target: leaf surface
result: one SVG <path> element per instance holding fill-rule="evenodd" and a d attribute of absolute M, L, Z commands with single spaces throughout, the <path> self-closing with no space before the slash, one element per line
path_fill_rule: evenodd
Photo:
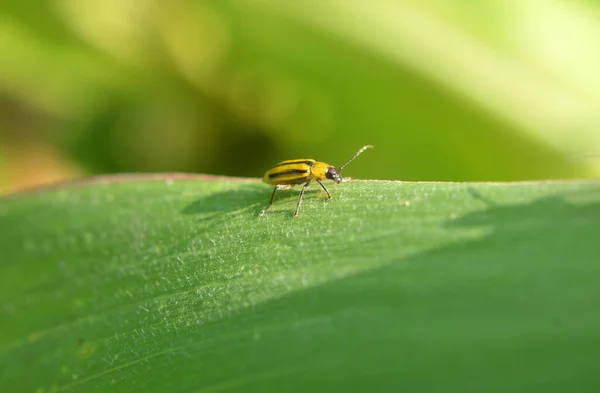
<path fill-rule="evenodd" d="M 318 186 L 308 188 L 298 218 L 291 218 L 299 190 L 281 191 L 269 213 L 258 219 L 257 214 L 269 200 L 270 187 L 252 181 L 166 176 L 164 180 L 146 179 L 105 180 L 0 199 L 0 390 L 8 392 L 77 392 L 132 391 L 155 392 L 213 392 L 400 391 L 421 392 L 596 391 L 600 386 L 597 366 L 600 362 L 600 182 L 482 184 L 377 182 L 357 181 L 328 186 L 334 199 L 328 202 Z"/>

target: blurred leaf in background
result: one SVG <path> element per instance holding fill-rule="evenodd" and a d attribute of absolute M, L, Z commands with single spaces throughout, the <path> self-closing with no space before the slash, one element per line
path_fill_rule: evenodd
<path fill-rule="evenodd" d="M 34 7 L 18 0 L 4 0 L 0 6 L 0 189 L 4 192 L 53 180 L 88 174 L 149 171 L 187 171 L 257 177 L 278 160 L 309 156 L 338 166 L 359 146 L 372 143 L 378 150 L 346 173 L 353 177 L 414 180 L 506 180 L 596 177 L 600 172 L 600 1 L 535 0 L 446 1 L 396 0 L 359 1 L 191 0 L 164 2 L 146 0 L 87 2 L 72 0 L 39 0 Z"/>

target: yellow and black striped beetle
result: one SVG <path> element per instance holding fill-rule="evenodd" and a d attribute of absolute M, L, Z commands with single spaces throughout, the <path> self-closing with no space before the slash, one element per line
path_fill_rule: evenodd
<path fill-rule="evenodd" d="M 259 214 L 260 217 L 273 205 L 276 190 L 289 189 L 295 185 L 303 184 L 297 203 L 293 217 L 297 217 L 304 192 L 313 179 L 317 181 L 326 193 L 328 200 L 332 199 L 331 195 L 321 180 L 329 179 L 341 184 L 343 179 L 340 175 L 341 170 L 365 150 L 374 146 L 366 145 L 357 151 L 348 161 L 338 168 L 323 162 L 318 162 L 313 159 L 297 159 L 284 161 L 274 166 L 266 172 L 262 181 L 268 184 L 275 185 L 269 203 Z"/>

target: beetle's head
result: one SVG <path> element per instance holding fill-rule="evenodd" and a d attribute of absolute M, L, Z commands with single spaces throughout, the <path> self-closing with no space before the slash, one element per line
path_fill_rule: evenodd
<path fill-rule="evenodd" d="M 340 183 L 342 182 L 342 178 L 340 174 L 338 169 L 332 166 L 329 166 L 326 172 L 326 178 L 329 179 L 333 180 L 338 183 Z"/>

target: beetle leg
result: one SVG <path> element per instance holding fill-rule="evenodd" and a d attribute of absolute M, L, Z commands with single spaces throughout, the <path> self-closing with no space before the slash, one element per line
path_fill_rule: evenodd
<path fill-rule="evenodd" d="M 282 189 L 288 189 L 291 187 L 288 185 L 276 185 L 274 189 L 271 196 L 269 204 L 259 213 L 259 217 L 265 214 L 268 209 L 270 208 L 274 201 L 274 197 L 277 190 Z"/>
<path fill-rule="evenodd" d="M 296 217 L 298 214 L 299 210 L 302 200 L 302 198 L 306 188 L 307 188 L 310 183 L 310 180 L 303 185 L 303 186 L 300 192 L 300 193 L 295 211 L 293 215 L 293 217 Z"/>
<path fill-rule="evenodd" d="M 318 179 L 317 180 L 317 181 L 321 186 L 326 193 L 327 195 L 328 200 L 331 200 L 332 198 L 331 194 L 329 192 L 323 183 Z"/>

